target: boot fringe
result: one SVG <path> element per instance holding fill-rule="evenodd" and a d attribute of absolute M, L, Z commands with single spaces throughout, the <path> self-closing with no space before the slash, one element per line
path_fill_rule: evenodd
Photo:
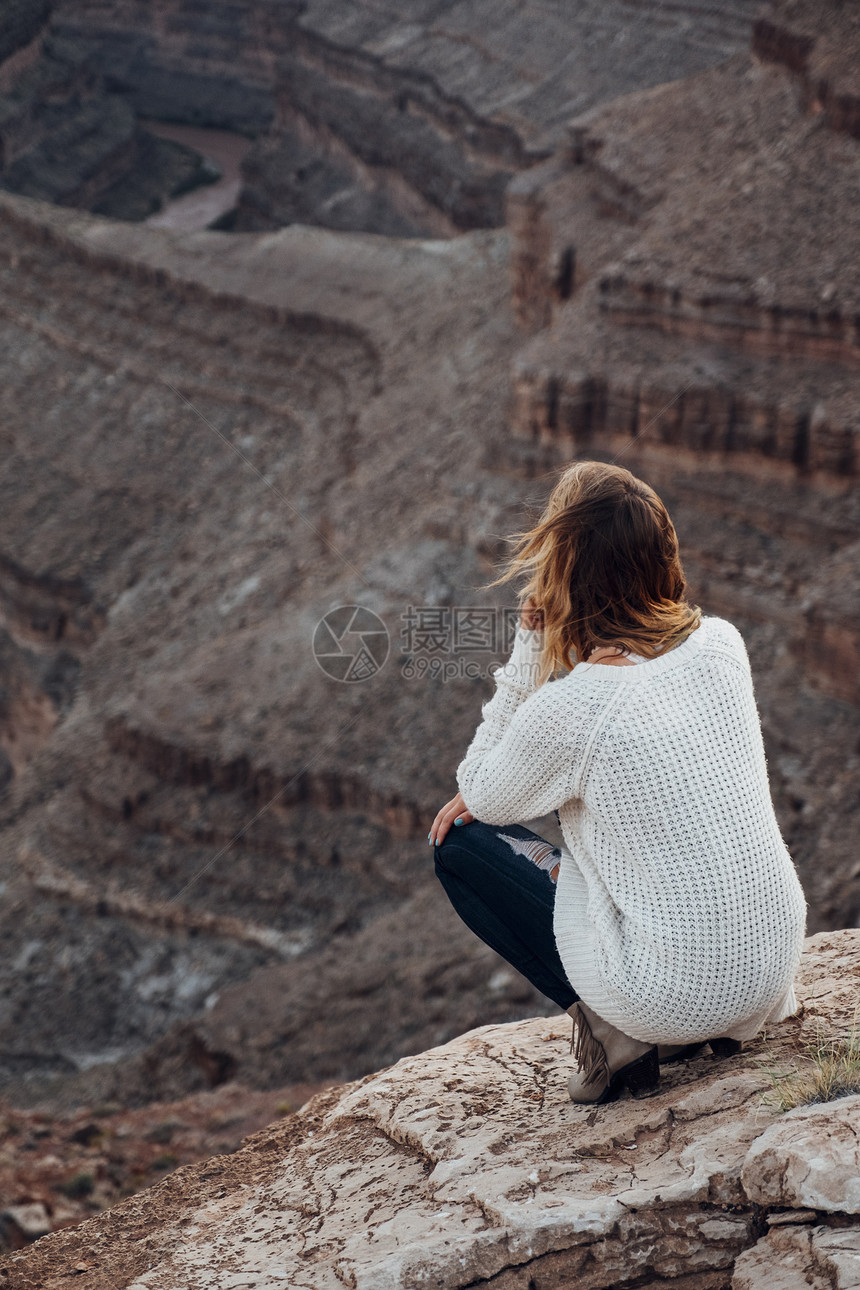
<path fill-rule="evenodd" d="M 598 1082 L 609 1084 L 610 1075 L 607 1057 L 602 1044 L 594 1038 L 589 1025 L 578 1003 L 570 1011 L 573 1021 L 573 1028 L 571 1040 L 571 1052 L 576 1063 L 578 1073 L 584 1073 L 583 1083 L 586 1085 Z"/>

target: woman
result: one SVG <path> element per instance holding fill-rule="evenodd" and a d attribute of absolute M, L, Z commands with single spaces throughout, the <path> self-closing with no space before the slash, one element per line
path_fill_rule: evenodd
<path fill-rule="evenodd" d="M 674 527 L 661 500 L 650 487 L 619 466 L 583 460 L 562 473 L 538 526 L 520 536 L 513 558 L 498 582 L 525 575 L 521 621 L 510 662 L 496 671 L 496 691 L 457 772 L 459 792 L 436 816 L 429 836 L 439 877 L 458 914 L 479 936 L 573 1017 L 576 1069 L 568 1088 L 574 1102 L 599 1103 L 658 1085 L 660 1061 L 686 1054 L 710 1040 L 715 1052 L 736 1051 L 742 1041 L 798 1010 L 793 985 L 805 931 L 806 901 L 773 811 L 761 732 L 746 648 L 736 627 L 689 604 Z M 520 824 L 556 810 L 567 849 L 556 849 Z"/>

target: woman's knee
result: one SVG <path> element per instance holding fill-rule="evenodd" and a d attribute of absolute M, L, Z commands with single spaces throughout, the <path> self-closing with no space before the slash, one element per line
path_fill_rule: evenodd
<path fill-rule="evenodd" d="M 459 870 L 464 852 L 462 846 L 458 846 L 453 835 L 455 829 L 451 828 L 433 850 L 433 861 L 436 867 L 436 876 L 440 877 L 441 873 L 453 873 Z"/>
<path fill-rule="evenodd" d="M 451 828 L 441 843 L 434 846 L 434 857 L 437 876 L 442 872 L 464 877 L 474 868 L 474 862 L 487 857 L 498 844 L 495 832 L 492 828 L 479 821 L 473 821 L 465 825 Z"/>

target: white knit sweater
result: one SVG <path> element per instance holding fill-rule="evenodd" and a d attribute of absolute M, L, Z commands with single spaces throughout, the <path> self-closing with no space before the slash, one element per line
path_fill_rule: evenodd
<path fill-rule="evenodd" d="M 697 630 L 665 656 L 628 666 L 581 662 L 561 679 L 536 687 L 542 633 L 518 629 L 510 662 L 496 671 L 496 689 L 456 775 L 467 807 L 476 818 L 494 826 L 527 821 L 557 809 L 569 855 L 563 855 L 555 899 L 555 938 L 565 972 L 583 1001 L 619 1029 L 647 1043 L 691 1042 L 721 1035 L 745 1039 L 798 1010 L 793 984 L 805 933 L 806 901 L 774 814 L 748 656 L 740 632 L 726 620 L 706 616 Z"/>

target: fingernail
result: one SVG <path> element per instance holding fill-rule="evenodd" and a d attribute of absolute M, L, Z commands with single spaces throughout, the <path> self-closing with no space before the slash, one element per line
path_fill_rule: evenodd
<path fill-rule="evenodd" d="M 432 831 L 430 832 L 428 832 L 427 839 L 428 837 L 428 841 L 432 839 Z"/>
<path fill-rule="evenodd" d="M 464 822 L 462 818 L 458 816 L 458 818 L 454 820 L 454 825 L 457 826 L 462 826 Z"/>

